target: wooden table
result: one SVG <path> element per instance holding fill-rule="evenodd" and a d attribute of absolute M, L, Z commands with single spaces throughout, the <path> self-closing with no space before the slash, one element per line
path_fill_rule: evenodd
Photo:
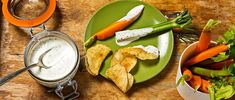
<path fill-rule="evenodd" d="M 100 76 L 94 77 L 88 74 L 86 70 L 84 70 L 77 72 L 75 79 L 78 83 L 79 88 L 78 89 L 81 95 L 78 99 L 91 100 L 109 99 L 116 100 L 123 99 L 158 100 L 182 100 L 176 89 L 175 80 L 179 57 L 184 49 L 188 44 L 180 42 L 175 34 L 175 38 L 174 51 L 171 60 L 167 66 L 160 74 L 153 78 L 143 83 L 134 85 L 131 89 L 127 94 L 123 94 L 112 82 Z M 199 32 L 205 24 L 210 18 L 217 19 L 221 20 L 223 22 L 217 28 L 213 30 L 213 34 L 220 34 L 227 30 L 231 25 L 235 24 L 235 9 L 235 0 L 141 0 L 148 3 L 161 10 L 165 14 L 170 12 L 179 11 L 186 7 L 191 13 L 193 18 L 193 25 Z M 71 36 L 76 42 L 80 50 L 82 58 L 84 55 L 84 51 L 82 46 L 83 42 L 84 33 L 88 22 L 91 17 L 94 13 L 98 9 L 107 4 L 113 1 L 111 0 L 58 0 L 57 8 L 55 13 L 53 17 L 46 23 L 49 29 L 57 30 L 65 33 Z M 21 68 L 24 66 L 23 57 L 24 50 L 27 43 L 29 42 L 30 38 L 27 33 L 26 33 L 17 27 L 12 25 L 5 20 L 1 14 L 0 30 L 0 77 L 4 76 Z M 27 74 L 29 73 L 24 73 L 12 80 L 8 83 L 0 87 L 0 100 L 21 100 L 25 99 L 34 100 L 41 100 L 48 99 L 46 100 L 60 99 L 53 93 L 47 93 L 48 88 L 46 88 L 40 85 Z M 80 67 L 84 67 L 83 60 Z"/>

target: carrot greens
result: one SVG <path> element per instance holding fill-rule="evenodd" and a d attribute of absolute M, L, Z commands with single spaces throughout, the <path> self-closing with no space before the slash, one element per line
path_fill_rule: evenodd
<path fill-rule="evenodd" d="M 220 53 L 215 57 L 211 57 L 211 59 L 215 62 L 220 62 L 229 58 L 229 55 L 226 55 L 226 52 L 222 52 Z"/>

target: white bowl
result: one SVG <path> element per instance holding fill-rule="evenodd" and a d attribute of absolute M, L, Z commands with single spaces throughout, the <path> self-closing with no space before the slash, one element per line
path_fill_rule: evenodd
<path fill-rule="evenodd" d="M 195 92 L 195 91 L 188 83 L 184 81 L 185 84 L 184 85 L 180 84 L 177 88 L 178 91 L 181 96 L 184 100 L 210 100 L 209 94 L 207 93 L 205 93 L 198 91 Z M 176 79 L 176 83 L 182 75 L 181 69 L 181 65 L 189 58 L 196 48 L 196 47 L 198 43 L 199 42 L 194 42 L 194 43 L 189 45 L 183 52 L 180 58 L 179 63 Z"/>

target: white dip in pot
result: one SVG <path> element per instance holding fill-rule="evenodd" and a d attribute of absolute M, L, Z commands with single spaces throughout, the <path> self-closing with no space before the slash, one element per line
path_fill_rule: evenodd
<path fill-rule="evenodd" d="M 56 31 L 49 31 L 45 30 L 35 35 L 26 48 L 24 57 L 25 65 L 28 66 L 37 63 L 40 55 L 46 51 L 50 49 L 51 49 L 43 58 L 43 62 L 46 66 L 50 66 L 50 68 L 48 69 L 37 67 L 32 68 L 29 70 L 29 74 L 36 80 L 41 84 L 47 87 L 52 87 L 54 88 L 58 86 L 58 84 L 65 84 L 74 77 L 74 76 L 77 71 L 80 59 L 78 50 L 76 44 L 66 35 L 60 32 Z"/>

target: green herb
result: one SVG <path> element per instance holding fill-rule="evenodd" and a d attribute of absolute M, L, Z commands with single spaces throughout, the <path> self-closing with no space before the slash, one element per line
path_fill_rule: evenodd
<path fill-rule="evenodd" d="M 235 60 L 235 45 L 231 45 L 229 49 L 229 56 Z"/>
<path fill-rule="evenodd" d="M 218 20 L 216 20 L 210 19 L 207 23 L 205 27 L 204 26 L 203 31 L 210 31 L 212 28 L 222 22 Z"/>
<path fill-rule="evenodd" d="M 216 100 L 227 99 L 231 98 L 235 93 L 235 92 L 234 88 L 230 85 L 228 85 L 220 87 L 218 90 L 217 89 L 215 94 Z"/>
<path fill-rule="evenodd" d="M 229 31 L 225 32 L 224 37 L 225 42 L 224 40 L 224 42 L 228 44 L 234 44 L 235 40 L 235 26 L 231 27 Z"/>
<path fill-rule="evenodd" d="M 226 77 L 216 77 L 210 80 L 212 82 L 215 87 L 213 88 L 219 89 L 220 87 L 228 85 L 229 83 L 226 79 Z"/>
<path fill-rule="evenodd" d="M 234 64 L 231 64 L 228 69 L 228 70 L 231 76 L 232 74 L 234 76 L 235 71 L 235 67 Z"/>
<path fill-rule="evenodd" d="M 235 26 L 232 26 L 228 31 L 224 33 L 223 37 L 218 38 L 217 42 L 221 44 L 227 44 L 234 45 L 235 41 Z"/>
<path fill-rule="evenodd" d="M 211 57 L 211 59 L 215 62 L 219 62 L 225 60 L 229 58 L 229 55 L 226 55 L 226 52 L 220 52 L 222 53 L 218 53 L 220 54 L 215 57 Z"/>

